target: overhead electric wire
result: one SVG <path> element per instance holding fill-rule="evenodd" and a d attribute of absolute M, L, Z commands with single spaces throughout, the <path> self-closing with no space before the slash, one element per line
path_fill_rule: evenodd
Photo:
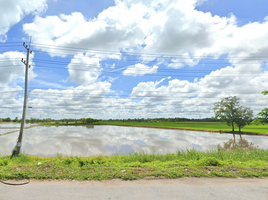
<path fill-rule="evenodd" d="M 57 49 L 71 50 L 75 50 L 92 51 L 96 51 L 104 53 L 120 53 L 121 56 L 121 52 L 116 51 L 112 51 L 96 49 L 90 49 L 82 48 L 72 47 L 64 46 L 54 45 L 50 45 L 39 43 L 34 43 L 31 45 L 35 46 L 39 46 L 50 47 L 50 48 L 52 47 L 55 49 L 59 48 Z M 162 53 L 155 54 L 151 54 L 142 52 L 131 52 L 131 54 L 139 55 L 142 54 L 148 56 L 154 56 L 152 57 L 159 56 L 166 56 L 171 57 L 184 56 L 185 58 L 185 55 L 171 54 L 166 54 L 166 55 Z M 193 58 L 209 58 L 215 59 L 215 56 L 219 57 L 217 56 L 219 55 L 215 55 L 213 56 L 194 56 Z M 244 60 L 243 58 L 233 57 L 228 57 L 223 60 L 230 59 L 235 59 Z M 266 55 L 265 57 L 257 57 L 255 58 L 262 59 L 267 59 Z M 217 60 L 221 59 L 222 58 L 217 58 Z M 125 52 L 128 53 L 130 52 Z M 191 55 L 190 56 L 191 58 Z"/>
<path fill-rule="evenodd" d="M 161 95 L 126 95 L 121 95 L 99 96 L 83 95 L 79 95 L 69 96 L 72 94 L 62 94 L 35 94 L 29 96 L 29 102 L 33 100 L 39 100 L 50 99 L 52 103 L 52 101 L 62 102 L 60 100 L 84 101 L 86 102 L 84 103 L 90 103 L 94 102 L 99 103 L 105 102 L 104 103 L 115 103 L 122 104 L 122 105 L 126 103 L 136 103 L 130 100 L 139 99 L 149 98 L 154 99 L 159 99 L 159 100 L 155 102 L 166 103 L 173 103 L 169 101 L 171 101 L 186 100 L 194 100 L 203 103 L 202 100 L 211 100 L 215 99 L 216 100 L 222 97 L 196 97 L 193 95 L 185 96 L 181 97 L 183 96 Z M 242 99 L 241 101 L 245 103 L 250 102 L 258 102 L 258 104 L 262 103 L 262 101 L 265 105 L 267 103 L 267 99 L 263 98 L 263 99 L 258 98 L 257 100 L 252 98 L 248 99 Z M 1 98 L 0 100 L 14 100 L 18 101 L 17 97 L 10 97 L 6 98 Z M 119 102 L 116 100 L 124 100 L 123 102 Z M 95 99 L 101 99 L 97 101 L 92 101 Z M 99 101 L 101 100 L 108 100 L 106 101 Z M 115 100 L 113 101 L 111 102 L 111 100 Z"/>
<path fill-rule="evenodd" d="M 231 59 L 240 60 L 245 60 L 245 58 L 237 57 L 231 57 L 221 58 L 221 56 L 217 55 L 200 56 L 196 56 L 179 54 L 175 54 L 155 53 L 147 53 L 143 51 L 144 52 L 130 52 L 128 51 L 124 52 L 120 52 L 120 50 L 113 51 L 109 50 L 101 49 L 94 49 L 82 48 L 66 46 L 54 45 L 45 44 L 41 43 L 37 43 L 33 42 L 31 46 L 44 47 L 50 47 L 50 49 L 56 49 L 73 51 L 82 50 L 83 52 L 88 51 L 97 52 L 101 52 L 101 54 L 109 54 L 113 53 L 114 56 L 114 54 L 118 54 L 122 55 L 122 53 L 125 53 L 131 55 L 136 55 L 141 56 L 139 55 L 148 56 L 156 57 L 154 56 L 174 57 L 183 57 L 179 59 L 204 59 L 223 60 L 233 60 Z M 8 46 L 7 44 L 6 46 L 4 42 L 0 47 L 15 46 L 13 45 L 8 45 L 11 44 L 18 44 L 23 42 L 7 42 Z M 255 57 L 248 59 L 251 60 L 267 60 L 267 56 L 262 56 L 264 57 Z M 132 49 L 128 47 L 126 50 Z M 122 47 L 121 51 L 125 49 L 123 48 Z M 17 46 L 22 46 L 20 45 L 14 45 Z M 33 50 L 36 51 L 41 51 L 39 50 Z M 48 53 L 50 52 L 46 52 L 44 53 Z M 123 55 L 126 56 L 128 55 Z"/>
<path fill-rule="evenodd" d="M 74 88 L 66 88 L 65 90 L 61 90 L 53 91 L 54 90 L 50 88 L 47 90 L 48 91 L 37 88 L 36 89 L 29 91 L 29 97 L 30 99 L 32 94 L 33 95 L 40 97 L 40 98 L 48 96 L 49 97 L 53 96 L 62 97 L 68 96 L 69 98 L 78 97 L 102 98 L 111 98 L 126 97 L 131 98 L 158 97 L 169 97 L 176 98 L 171 95 L 184 94 L 190 94 L 190 96 L 186 97 L 175 97 L 178 98 L 197 98 L 201 99 L 206 98 L 204 99 L 211 98 L 219 98 L 217 97 L 193 97 L 193 95 L 198 95 L 198 92 L 184 92 L 180 91 L 176 92 L 171 92 L 170 91 L 169 96 L 165 95 L 157 94 L 163 91 L 160 91 L 151 90 L 143 91 L 138 91 L 138 93 L 145 93 L 143 92 L 149 93 L 153 93 L 150 95 L 138 95 L 134 96 L 130 94 L 119 94 L 115 92 L 119 92 L 121 93 L 128 92 L 132 92 L 132 90 L 126 90 L 112 91 L 107 93 L 103 96 L 102 97 L 90 94 L 89 94 L 91 91 L 86 91 L 88 89 L 85 89 L 85 94 L 77 92 L 78 91 L 84 91 L 83 89 L 74 90 Z M 24 91 L 22 90 L 18 90 L 14 91 L 0 91 L 0 93 L 21 93 Z M 219 94 L 222 92 L 226 92 L 223 90 L 220 92 L 202 92 L 202 94 Z M 260 94 L 256 92 L 254 93 L 240 93 L 240 95 L 256 95 Z M 267 98 L 263 98 L 264 101 Z M 73 90 L 68 90 L 68 89 L 72 89 Z M 74 95 L 75 96 L 70 96 L 70 95 Z M 31 98 L 35 98 L 37 97 L 33 97 Z M 254 101 L 256 101 L 255 98 Z"/>
<path fill-rule="evenodd" d="M 74 94 L 77 90 L 73 87 L 72 89 L 74 96 L 69 97 L 70 93 L 60 93 L 56 94 L 53 90 L 50 95 L 47 91 L 38 94 L 38 91 L 34 91 L 34 95 L 30 101 L 34 99 L 44 99 L 49 98 L 53 101 L 53 97 L 57 97 L 63 100 L 68 99 L 66 100 L 72 99 L 72 101 L 81 97 L 93 99 L 108 100 L 112 99 L 117 100 L 124 97 L 129 100 L 147 98 L 160 98 L 160 100 L 150 104 L 138 104 L 141 102 L 115 102 L 116 105 L 103 106 L 102 108 L 108 109 L 113 108 L 125 107 L 126 112 L 136 111 L 136 110 L 140 111 L 140 107 L 145 106 L 159 107 L 166 106 L 168 99 L 174 100 L 187 99 L 193 99 L 197 98 L 197 100 L 204 99 L 217 99 L 220 97 L 194 97 L 190 96 L 184 97 L 173 97 L 174 93 L 167 95 L 159 95 L 155 94 L 149 95 L 142 95 L 134 96 L 130 94 L 109 94 L 105 96 L 99 96 L 80 94 Z M 128 52 L 127 50 L 117 51 L 97 50 L 69 47 L 37 44 L 33 44 L 37 47 L 46 47 L 50 46 L 52 49 L 68 51 L 76 51 L 80 50 L 87 51 L 93 51 L 87 53 L 100 54 L 108 54 L 111 56 L 118 55 L 129 58 L 134 56 L 146 58 L 147 57 L 153 57 L 158 56 L 163 59 L 171 59 L 176 58 L 179 60 L 168 61 L 166 65 L 171 63 L 192 64 L 180 61 L 180 60 L 197 59 L 212 59 L 217 61 L 220 60 L 235 60 L 239 61 L 252 60 L 259 60 L 263 61 L 262 57 L 258 57 L 247 59 L 239 57 L 239 58 L 232 57 L 220 58 L 209 56 L 200 57 L 194 56 L 185 57 L 185 55 L 156 54 L 152 54 L 141 52 Z M 62 61 L 55 61 L 33 58 L 32 60 L 35 64 L 37 69 L 42 67 L 47 68 L 65 69 L 80 71 L 89 71 L 93 69 L 81 69 L 81 66 L 100 68 L 108 66 L 102 65 L 92 65 L 73 63 Z M 37 110 L 42 110 L 51 109 L 71 110 L 84 111 L 88 113 L 87 108 L 93 108 L 97 109 L 96 105 L 112 104 L 112 102 L 88 101 L 83 104 L 83 106 L 73 105 L 58 105 L 51 103 L 49 107 L 39 106 L 41 107 L 35 106 L 30 109 Z M 187 73 L 189 74 L 207 72 L 211 72 L 211 70 L 193 70 L 169 69 L 157 69 L 158 74 L 146 74 L 146 76 L 170 76 L 175 77 L 179 76 L 188 77 L 205 77 L 202 75 L 196 75 L 192 76 L 183 74 L 159 74 L 162 72 L 170 72 L 175 70 L 179 73 Z M 101 70 L 100 73 L 113 74 L 121 74 L 112 70 L 125 70 L 117 68 L 122 67 L 128 68 L 133 66 L 124 66 L 116 65 L 116 67 L 110 71 Z M 228 62 L 224 63 L 219 62 L 211 63 L 204 61 L 197 64 L 202 65 L 206 65 L 211 64 L 215 65 L 226 64 L 230 65 Z M 56 67 L 59 65 L 71 65 L 76 66 L 80 66 L 80 68 L 68 68 Z M 198 102 L 190 106 L 200 106 L 213 105 L 210 103 L 203 103 Z M 16 58 L 7 59 L 0 59 L 0 63 L 4 63 L 16 60 Z M 170 103 L 169 106 L 184 105 L 189 105 L 189 103 L 180 103 Z M 21 109 L 21 105 L 16 107 L 0 107 L 4 109 Z M 210 77 L 235 77 L 233 72 L 231 76 L 215 75 L 217 76 L 210 75 Z M 16 91 L 1 91 L 1 93 L 12 93 L 14 92 L 19 93 L 23 90 L 18 90 Z M 146 72 L 151 69 L 144 69 L 134 70 L 137 72 Z M 38 64 L 41 62 L 57 66 L 44 66 Z M 137 61 L 141 61 L 140 59 L 134 60 L 123 59 L 122 62 Z M 238 64 L 261 64 L 259 63 L 248 63 L 244 62 Z M 250 100 L 246 102 L 256 102 L 255 98 Z M 20 46 L 18 45 L 6 45 L 6 47 Z M 125 105 L 125 103 L 138 103 L 131 105 Z M 143 110 L 147 112 L 153 113 L 154 111 Z M 21 65 L 13 65 L 14 68 Z M 241 77 L 250 77 L 248 76 L 244 76 L 245 72 Z M 92 103 L 99 103 L 94 105 L 89 105 Z M 104 59 L 108 60 L 111 58 L 106 58 Z M 263 74 L 260 76 L 268 76 Z M 188 113 L 192 111 L 184 111 Z M 247 104 L 250 105 L 257 105 L 255 104 Z M 115 53 L 111 54 L 111 52 L 117 52 Z M 182 94 L 179 92 L 175 94 Z M 162 104 L 155 104 L 160 102 Z M 134 109 L 136 105 L 138 108 Z M 2 65 L 1 67 L 7 67 Z M 111 113 L 111 110 L 107 111 Z M 121 112 L 117 110 L 116 112 Z M 152 91 L 153 94 L 155 91 Z"/>
<path fill-rule="evenodd" d="M 0 49 L 2 47 L 17 47 L 22 45 L 0 45 Z"/>
<path fill-rule="evenodd" d="M 194 76 L 178 74 L 156 74 L 156 72 L 149 72 L 141 75 L 152 76 L 166 76 L 179 77 L 183 76 L 184 77 L 204 77 L 204 75 L 194 75 Z M 39 67 L 34 66 L 37 68 L 50 68 L 66 70 L 81 71 L 91 71 L 91 69 L 86 69 L 88 70 L 83 69 L 65 68 L 58 67 L 44 66 L 37 66 Z M 113 71 L 116 69 L 112 69 L 112 71 L 103 71 L 105 70 L 97 71 L 93 71 L 95 72 L 111 74 L 115 74 L 127 76 L 132 76 L 121 73 L 120 73 Z M 210 77 L 237 77 L 238 75 L 233 75 L 234 74 L 233 72 L 231 76 L 227 74 L 223 76 L 222 74 L 220 75 L 210 75 Z M 190 73 L 205 72 L 207 71 L 196 71 L 192 70 L 186 71 L 179 71 L 179 69 L 178 68 L 177 73 Z M 145 69 L 143 70 L 139 69 L 135 69 L 135 74 L 137 76 L 140 74 L 136 73 L 137 72 L 142 71 L 140 72 L 144 71 L 146 72 L 150 70 L 151 69 Z M 255 74 L 255 76 L 268 76 L 268 74 Z M 240 75 L 238 76 L 241 77 L 252 77 L 252 75 L 250 76 L 244 76 L 246 75 L 241 76 L 240 73 L 241 72 L 236 72 Z M 158 72 L 166 72 L 164 71 L 158 70 Z M 7 67 L 5 66 L 0 66 L 1 67 Z M 252 74 L 252 72 L 250 73 L 249 71 L 249 74 Z M 13 66 L 11 67 L 15 67 L 17 66 Z M 168 72 L 170 71 L 165 71 Z M 246 74 L 245 72 L 244 74 Z"/>

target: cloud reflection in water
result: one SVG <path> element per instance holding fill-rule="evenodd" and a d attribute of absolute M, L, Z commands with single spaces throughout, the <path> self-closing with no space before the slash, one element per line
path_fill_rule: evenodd
<path fill-rule="evenodd" d="M 82 156 L 126 154 L 143 151 L 147 153 L 151 153 L 155 152 L 160 153 L 172 153 L 179 149 L 190 149 L 194 148 L 200 150 L 217 149 L 218 145 L 222 145 L 232 139 L 234 135 L 228 134 L 224 134 L 200 132 L 191 131 L 173 130 L 143 128 L 115 126 L 64 126 L 54 127 L 56 126 L 46 127 L 40 126 L 25 130 L 25 134 L 23 140 L 23 146 L 22 150 L 26 154 L 42 156 L 55 156 L 59 154 L 71 156 Z M 14 147 L 17 137 L 17 133 L 0 137 L 0 151 L 1 155 L 9 155 Z M 243 136 L 243 139 L 253 143 L 260 148 L 267 148 L 267 137 L 257 136 Z"/>

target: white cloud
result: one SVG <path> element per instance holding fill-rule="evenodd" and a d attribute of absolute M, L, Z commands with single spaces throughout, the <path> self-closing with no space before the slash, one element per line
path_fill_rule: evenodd
<path fill-rule="evenodd" d="M 126 70 L 122 72 L 123 75 L 130 76 L 142 76 L 146 74 L 150 74 L 157 73 L 158 66 L 156 66 L 150 67 L 143 64 L 135 64 L 135 66 L 131 66 L 126 69 Z"/>
<path fill-rule="evenodd" d="M 100 64 L 99 61 L 100 61 L 99 58 L 87 56 L 88 55 L 78 54 L 77 53 L 71 61 L 71 62 L 68 66 L 69 76 L 67 79 L 67 81 L 72 81 L 79 84 L 86 85 L 96 82 L 100 74 L 101 70 Z"/>
<path fill-rule="evenodd" d="M 55 45 L 75 47 L 87 49 L 95 49 L 93 48 L 108 50 L 117 50 L 120 48 L 126 48 L 137 44 L 141 44 L 145 35 L 140 25 L 141 20 L 138 17 L 137 20 L 134 16 L 139 9 L 134 7 L 130 10 L 126 10 L 119 6 L 115 7 L 111 7 L 101 13 L 100 14 L 97 19 L 87 21 L 81 13 L 72 13 L 71 15 L 49 16 L 44 18 L 36 17 L 33 23 L 25 24 L 23 26 L 24 31 L 28 34 L 33 36 L 35 43 L 44 43 L 50 45 Z M 52 55 L 59 52 L 63 52 L 68 55 L 83 51 L 78 49 L 73 51 L 73 52 L 61 50 L 62 51 L 39 47 L 44 51 L 49 51 Z M 129 18 L 132 14 L 133 18 Z"/>
<path fill-rule="evenodd" d="M 14 51 L 9 51 L 11 52 L 6 52 L 2 54 L 0 54 L 0 58 L 3 62 L 4 63 L 1 67 L 0 65 L 0 84 L 8 84 L 13 82 L 18 79 L 24 79 L 24 76 L 25 66 L 21 61 L 21 59 L 26 57 L 25 53 Z M 29 79 L 32 79 L 38 75 L 33 72 L 34 67 L 34 63 L 33 63 L 30 58 L 30 62 L 32 66 L 29 70 Z"/>
<path fill-rule="evenodd" d="M 64 118 L 73 117 L 74 114 L 77 117 L 93 116 L 98 117 L 100 113 L 105 114 L 105 108 L 109 106 L 109 101 L 105 97 L 111 90 L 111 83 L 107 82 L 97 82 L 91 85 L 83 86 L 79 86 L 75 88 L 71 87 L 67 89 L 63 90 L 59 90 L 53 89 L 46 90 L 36 89 L 31 91 L 29 95 L 29 101 L 28 105 L 32 107 L 29 114 L 35 117 L 39 117 L 39 115 L 43 115 L 43 117 L 62 118 L 63 113 L 65 115 Z"/>
<path fill-rule="evenodd" d="M 242 74 L 239 68 L 227 67 L 220 70 L 217 70 L 202 78 L 200 80 L 196 79 L 192 82 L 175 79 L 169 81 L 167 85 L 158 86 L 160 82 L 155 82 L 149 81 L 140 83 L 132 89 L 131 98 L 134 100 L 140 100 L 134 103 L 136 108 L 142 109 L 145 114 L 143 115 L 152 116 L 155 111 L 158 116 L 163 116 L 168 117 L 172 116 L 187 117 L 192 117 L 197 118 L 200 113 L 204 117 L 209 117 L 214 116 L 213 111 L 213 104 L 221 99 L 221 98 L 229 96 L 238 96 L 243 104 L 243 105 L 252 108 L 256 114 L 267 105 L 267 99 L 260 93 L 268 88 L 268 72 L 266 71 L 252 74 L 251 70 L 245 71 Z"/>
<path fill-rule="evenodd" d="M 200 11 L 195 10 L 195 6 L 203 2 L 194 0 L 189 1 L 179 0 L 172 0 L 160 1 L 161 0 L 134 1 L 130 0 L 122 1 L 117 0 L 115 6 L 111 6 L 100 13 L 97 18 L 87 20 L 81 13 L 75 12 L 69 15 L 38 17 L 31 23 L 23 24 L 23 30 L 29 35 L 33 36 L 34 42 L 65 47 L 76 47 L 81 49 L 72 49 L 72 51 L 67 51 L 63 49 L 57 49 L 38 46 L 38 48 L 48 52 L 52 55 L 73 55 L 79 52 L 85 52 L 85 49 L 97 49 L 118 51 L 123 49 L 130 53 L 134 50 L 141 52 L 141 57 L 145 63 L 158 59 L 160 55 L 188 55 L 185 61 L 176 57 L 172 59 L 174 62 L 168 67 L 179 68 L 185 65 L 193 66 L 197 64 L 197 57 L 203 58 L 211 55 L 217 57 L 221 55 L 229 55 L 231 62 L 233 57 L 247 58 L 261 56 L 262 60 L 266 60 L 268 45 L 266 42 L 268 37 L 268 21 L 261 23 L 256 22 L 245 25 L 241 27 L 237 27 L 236 22 L 236 18 L 233 14 L 227 17 L 212 16 L 210 12 L 205 13 Z M 144 56 L 143 53 L 152 54 L 151 56 Z"/>
<path fill-rule="evenodd" d="M 0 59 L 2 64 L 0 67 L 0 89 L 1 87 L 0 96 L 0 103 L 2 106 L 1 113 L 1 117 L 12 117 L 10 118 L 20 117 L 22 112 L 23 98 L 24 94 L 23 93 L 23 88 L 22 88 L 16 84 L 20 83 L 24 86 L 25 70 L 25 65 L 21 62 L 21 58 L 25 58 L 26 57 L 25 53 L 14 51 L 11 51 L 0 54 Z M 34 73 L 34 64 L 32 61 L 32 55 L 30 58 L 30 62 L 33 66 L 29 69 L 28 74 L 29 80 L 33 79 L 38 75 Z"/>
<path fill-rule="evenodd" d="M 6 37 L 6 34 L 10 28 L 12 26 L 21 21 L 24 16 L 30 14 L 30 13 L 37 14 L 45 10 L 47 6 L 46 2 L 48 1 L 46 0 L 37 0 L 39 1 L 33 0 L 18 0 L 20 1 L 14 0 L 4 0 L 0 1 L 0 41 L 5 41 Z"/>
<path fill-rule="evenodd" d="M 1 89 L 0 94 L 0 103 L 2 108 L 1 109 L 1 114 L 0 118 L 3 117 L 11 117 L 12 119 L 16 117 L 21 117 L 23 101 L 23 88 L 22 88 L 19 86 L 9 86 L 6 84 L 0 84 Z"/>
<path fill-rule="evenodd" d="M 192 59 L 190 55 L 188 54 L 190 53 L 184 53 L 184 54 L 179 57 L 181 58 L 176 58 L 171 60 L 171 63 L 166 66 L 168 67 L 177 69 L 182 68 L 186 65 L 191 66 L 196 66 L 194 65 L 198 64 L 198 60 L 196 59 Z"/>
<path fill-rule="evenodd" d="M 75 47 L 70 49 L 62 48 L 47 48 L 47 46 L 34 46 L 52 55 L 57 56 L 75 55 L 68 66 L 69 76 L 66 81 L 71 81 L 82 85 L 81 88 L 76 88 L 60 91 L 54 90 L 50 93 L 61 93 L 58 99 L 47 100 L 49 91 L 42 91 L 42 95 L 30 101 L 34 104 L 48 107 L 55 104 L 69 106 L 81 111 L 73 112 L 74 116 L 82 116 L 88 112 L 99 118 L 109 118 L 117 117 L 119 112 L 123 112 L 121 117 L 147 117 L 164 116 L 191 117 L 201 113 L 203 118 L 213 116 L 212 108 L 214 103 L 224 96 L 236 95 L 256 112 L 263 108 L 265 103 L 261 91 L 268 89 L 267 68 L 263 70 L 261 65 L 263 61 L 267 61 L 268 53 L 268 20 L 261 23 L 255 22 L 238 27 L 235 16 L 223 17 L 195 10 L 195 5 L 202 3 L 204 1 L 186 0 L 150 0 L 140 1 L 128 0 L 122 1 L 116 0 L 116 4 L 100 13 L 96 19 L 86 19 L 82 13 L 75 12 L 69 15 L 36 17 L 32 23 L 24 24 L 23 29 L 26 34 L 33 36 L 34 43 L 67 47 Z M 209 57 L 216 60 L 221 56 L 226 56 L 230 65 L 214 71 L 202 78 L 195 78 L 193 82 L 168 78 L 169 83 L 165 85 L 164 79 L 158 82 L 150 81 L 138 83 L 132 90 L 131 96 L 125 98 L 115 97 L 109 97 L 110 87 L 114 78 L 109 78 L 109 82 L 100 82 L 99 78 L 102 72 L 101 61 L 113 59 L 120 60 L 129 55 L 138 55 L 141 63 L 130 66 L 124 71 L 122 75 L 133 76 L 141 76 L 158 72 L 159 67 L 166 66 L 177 70 L 187 65 L 194 67 L 200 61 Z M 4 71 L 0 74 L 3 84 L 9 83 L 16 78 L 23 77 L 23 66 L 17 71 Z M 67 109 L 57 109 L 58 113 L 68 113 Z M 63 117 L 52 110 L 51 116 Z M 95 99 L 90 98 L 88 94 L 97 94 Z M 156 66 L 151 66 L 151 61 L 157 61 Z M 123 69 L 116 68 L 114 71 Z M 112 64 L 111 68 L 117 66 Z"/>

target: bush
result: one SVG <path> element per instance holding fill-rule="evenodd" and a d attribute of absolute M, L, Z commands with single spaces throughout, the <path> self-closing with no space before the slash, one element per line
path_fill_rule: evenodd
<path fill-rule="evenodd" d="M 200 160 L 197 162 L 197 166 L 223 166 L 223 163 L 217 159 L 213 157 L 207 157 L 209 158 L 204 158 Z"/>

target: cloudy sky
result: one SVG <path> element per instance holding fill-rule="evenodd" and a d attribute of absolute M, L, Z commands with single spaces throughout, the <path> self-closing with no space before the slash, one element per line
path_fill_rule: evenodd
<path fill-rule="evenodd" d="M 26 58 L 26 50 L 21 43 L 25 42 L 28 46 L 31 38 L 30 47 L 32 51 L 30 58 L 28 105 L 27 118 L 74 118 L 89 117 L 101 119 L 130 118 L 178 117 L 201 118 L 213 116 L 213 104 L 224 97 L 237 95 L 243 105 L 252 108 L 256 114 L 267 105 L 268 101 L 260 92 L 268 89 L 268 2 L 264 0 L 119 0 L 38 0 L 0 0 L 0 110 L 0 117 L 21 118 L 24 92 L 24 65 L 20 58 Z"/>

